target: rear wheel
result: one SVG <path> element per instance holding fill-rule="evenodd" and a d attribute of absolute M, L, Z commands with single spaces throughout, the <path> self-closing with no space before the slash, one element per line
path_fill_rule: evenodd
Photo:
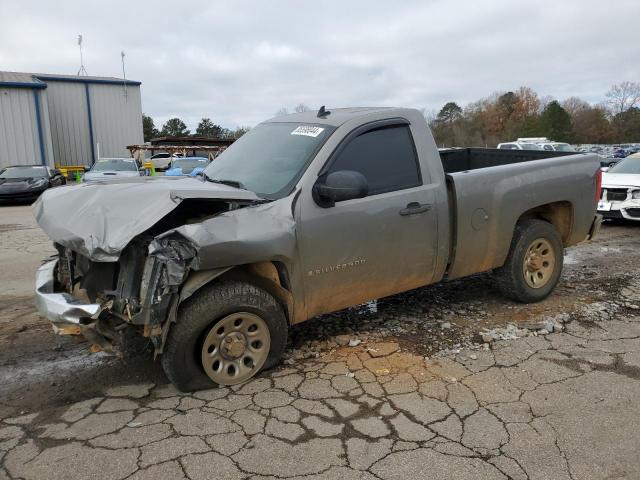
<path fill-rule="evenodd" d="M 226 282 L 205 287 L 181 306 L 176 324 L 171 329 L 162 358 L 162 365 L 170 381 L 183 392 L 207 388 L 217 385 L 233 385 L 247 381 L 263 369 L 272 367 L 278 363 L 286 345 L 288 325 L 282 308 L 270 294 L 259 288 L 245 282 Z"/>
<path fill-rule="evenodd" d="M 561 238 L 556 228 L 551 224 L 545 221 L 536 219 L 528 219 L 520 222 L 516 225 L 509 253 L 504 265 L 495 271 L 498 285 L 504 295 L 514 300 L 524 303 L 541 301 L 551 293 L 559 281 L 563 265 L 563 247 Z"/>

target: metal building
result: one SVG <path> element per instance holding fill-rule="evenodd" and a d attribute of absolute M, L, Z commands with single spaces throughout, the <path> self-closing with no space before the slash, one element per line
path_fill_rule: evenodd
<path fill-rule="evenodd" d="M 130 156 L 125 146 L 143 143 L 142 116 L 140 82 L 109 77 L 97 77 L 7 72 L 0 72 L 0 167 L 12 164 L 83 165 L 91 165 L 99 156 L 104 157 Z"/>

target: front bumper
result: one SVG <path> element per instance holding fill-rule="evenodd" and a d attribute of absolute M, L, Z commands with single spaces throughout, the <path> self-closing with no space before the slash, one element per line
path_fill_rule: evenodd
<path fill-rule="evenodd" d="M 42 265 L 37 271 L 35 285 L 36 305 L 40 314 L 50 320 L 56 333 L 63 334 L 79 334 L 83 328 L 83 320 L 96 320 L 103 311 L 103 306 L 99 304 L 84 303 L 67 293 L 54 293 L 54 272 L 58 260 L 53 260 Z"/>
<path fill-rule="evenodd" d="M 9 201 L 7 202 L 16 201 L 16 202 L 23 201 L 32 201 L 37 199 L 45 190 L 43 189 L 41 190 L 30 191 L 8 192 L 0 192 L 0 201 Z"/>
<path fill-rule="evenodd" d="M 636 200 L 625 200 L 627 201 L 613 202 L 600 202 L 597 212 L 602 215 L 605 219 L 622 219 L 636 221 L 640 221 L 640 201 Z"/>

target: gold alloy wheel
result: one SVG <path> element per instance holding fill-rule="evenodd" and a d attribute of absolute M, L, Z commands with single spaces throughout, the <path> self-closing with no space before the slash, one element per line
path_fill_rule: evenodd
<path fill-rule="evenodd" d="M 244 382 L 254 376 L 264 364 L 268 356 L 270 348 L 270 333 L 266 322 L 257 315 L 246 312 L 237 312 L 224 317 L 211 328 L 203 342 L 201 355 L 202 365 L 207 375 L 216 383 L 220 385 L 233 385 Z"/>
<path fill-rule="evenodd" d="M 527 285 L 535 289 L 544 287 L 549 281 L 554 274 L 556 261 L 555 250 L 551 243 L 546 238 L 538 238 L 531 243 L 524 258 L 523 265 L 523 272 Z"/>

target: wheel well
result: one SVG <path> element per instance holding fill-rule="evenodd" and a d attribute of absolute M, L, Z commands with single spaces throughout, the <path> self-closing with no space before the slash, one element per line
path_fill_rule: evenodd
<path fill-rule="evenodd" d="M 530 218 L 535 218 L 544 220 L 555 226 L 561 237 L 564 245 L 566 245 L 571 233 L 573 225 L 573 205 L 567 201 L 560 201 L 538 206 L 531 209 L 523 213 L 518 220 L 518 222 Z"/>
<path fill-rule="evenodd" d="M 290 284 L 288 272 L 285 266 L 282 262 L 274 261 L 265 261 L 249 264 L 241 265 L 233 268 L 216 277 L 213 281 L 218 282 L 231 279 L 243 281 L 249 283 L 266 291 L 274 297 L 282 306 L 288 321 L 290 325 L 294 317 L 294 307 L 293 296 L 290 290 Z"/>

